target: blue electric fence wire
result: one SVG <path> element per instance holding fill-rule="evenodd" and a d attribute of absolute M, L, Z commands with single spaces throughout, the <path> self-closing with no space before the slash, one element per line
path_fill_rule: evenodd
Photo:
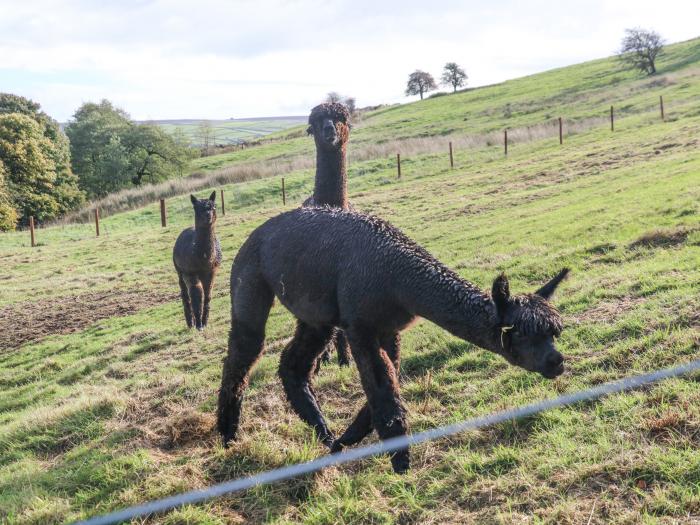
<path fill-rule="evenodd" d="M 410 435 L 396 437 L 377 443 L 318 458 L 304 463 L 291 465 L 250 476 L 229 481 L 202 489 L 195 490 L 139 505 L 76 523 L 76 525 L 108 525 L 120 523 L 136 518 L 167 511 L 184 505 L 199 503 L 217 497 L 251 488 L 259 485 L 268 484 L 315 472 L 330 466 L 338 465 L 377 455 L 404 449 L 410 446 L 471 430 L 533 415 L 548 410 L 598 398 L 607 395 L 634 389 L 669 378 L 686 374 L 700 369 L 700 359 L 688 363 L 626 378 L 555 398 L 541 401 L 507 410 Z"/>

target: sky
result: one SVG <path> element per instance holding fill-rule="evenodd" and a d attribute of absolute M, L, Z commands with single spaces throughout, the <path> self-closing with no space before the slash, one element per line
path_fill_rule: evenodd
<path fill-rule="evenodd" d="M 445 62 L 458 62 L 468 74 L 468 86 L 484 85 L 613 54 L 619 47 L 625 27 L 653 28 L 671 43 L 700 36 L 700 0 L 684 0 L 490 1 L 337 0 L 285 0 L 173 1 L 123 0 L 118 2 L 43 0 L 0 0 L 0 92 L 12 92 L 38 101 L 49 115 L 65 123 L 83 102 L 108 99 L 139 120 L 189 118 L 215 119 L 306 114 L 332 90 L 356 98 L 358 107 L 415 100 L 403 95 L 408 75 L 417 68 L 431 73 L 438 80 Z"/>

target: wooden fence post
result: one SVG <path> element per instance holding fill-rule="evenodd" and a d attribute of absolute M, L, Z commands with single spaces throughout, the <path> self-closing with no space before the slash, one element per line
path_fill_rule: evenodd
<path fill-rule="evenodd" d="M 610 107 L 610 123 L 611 131 L 614 131 L 614 112 L 612 104 Z"/>
<path fill-rule="evenodd" d="M 220 190 L 221 200 L 221 204 L 222 216 L 225 216 L 225 208 L 224 189 Z"/>
<path fill-rule="evenodd" d="M 29 219 L 30 233 L 31 243 L 31 247 L 35 247 L 36 246 L 35 237 L 35 230 L 34 217 L 30 215 Z"/>
<path fill-rule="evenodd" d="M 507 157 L 508 149 L 508 137 L 507 130 L 508 129 L 504 130 L 504 155 L 506 155 Z"/>
<path fill-rule="evenodd" d="M 660 105 L 660 109 L 661 119 L 664 120 L 665 120 L 664 112 L 663 97 L 661 94 L 659 97 Z"/>
<path fill-rule="evenodd" d="M 397 178 L 400 179 L 401 177 L 401 164 L 400 155 L 401 154 L 397 153 Z"/>
<path fill-rule="evenodd" d="M 562 118 L 560 117 L 558 118 L 559 130 L 559 142 L 561 146 L 563 143 L 563 139 L 562 122 Z"/>
<path fill-rule="evenodd" d="M 282 195 L 283 205 L 286 205 L 286 195 L 285 184 L 285 180 L 283 176 L 282 178 Z"/>
<path fill-rule="evenodd" d="M 160 198 L 160 207 L 161 223 L 162 227 L 166 227 L 167 219 L 166 214 L 165 199 Z"/>
<path fill-rule="evenodd" d="M 453 152 L 452 143 L 450 140 L 449 145 L 450 168 L 454 168 L 453 156 Z"/>
<path fill-rule="evenodd" d="M 95 223 L 96 233 L 96 237 L 100 237 L 99 214 L 99 209 L 95 207 L 94 213 Z"/>

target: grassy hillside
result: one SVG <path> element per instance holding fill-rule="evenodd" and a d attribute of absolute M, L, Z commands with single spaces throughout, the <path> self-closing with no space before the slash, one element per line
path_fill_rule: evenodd
<path fill-rule="evenodd" d="M 567 324 L 558 345 L 567 358 L 567 373 L 552 382 L 509 366 L 500 358 L 456 339 L 427 321 L 412 327 L 403 336 L 402 391 L 414 432 L 699 357 L 700 333 L 700 41 L 672 46 L 654 80 L 606 70 L 611 63 L 599 61 L 371 114 L 353 130 L 352 147 L 357 152 L 375 142 L 407 137 L 413 151 L 403 162 L 403 179 L 396 180 L 393 156 L 357 159 L 350 166 L 349 191 L 354 205 L 392 221 L 464 277 L 486 288 L 499 271 L 507 271 L 513 292 L 531 291 L 565 265 L 573 271 L 554 299 Z M 10 523 L 59 523 L 325 454 L 310 432 L 289 409 L 276 374 L 280 351 L 293 331 L 293 318 L 276 305 L 268 324 L 266 353 L 256 367 L 244 406 L 241 440 L 225 452 L 211 429 L 228 329 L 228 270 L 238 247 L 258 224 L 301 201 L 312 189 L 310 167 L 285 174 L 289 194 L 286 208 L 281 205 L 278 177 L 226 186 L 227 214 L 217 225 L 226 259 L 217 283 L 210 328 L 202 334 L 185 330 L 170 253 L 176 235 L 193 221 L 187 196 L 169 200 L 169 226 L 161 229 L 156 205 L 108 217 L 97 240 L 90 224 L 39 229 L 37 249 L 29 249 L 26 231 L 0 236 L 0 520 Z M 153 518 L 149 523 L 530 523 L 678 523 L 700 513 L 700 385 L 698 375 L 634 392 L 413 448 L 413 470 L 405 476 L 393 475 L 387 458 L 376 458 Z M 442 132 L 480 134 L 508 127 L 537 125 L 563 107 L 567 117 L 584 119 L 603 112 L 612 102 L 623 112 L 612 133 L 606 123 L 588 122 L 560 144 L 549 132 L 523 135 L 504 158 L 500 144 L 475 139 L 456 151 L 456 168 L 450 171 Z M 322 368 L 314 386 L 333 431 L 341 432 L 363 401 L 356 369 Z M 307 137 L 292 137 L 225 156 L 224 164 L 310 153 Z M 662 123 L 655 106 L 664 93 L 669 118 Z M 414 141 L 431 132 L 443 138 Z"/>
<path fill-rule="evenodd" d="M 220 120 L 208 120 L 212 128 L 211 145 L 229 145 L 248 141 L 298 125 L 304 122 L 304 117 L 284 117 L 253 118 Z M 199 128 L 203 121 L 194 119 L 186 119 L 182 120 L 173 120 L 151 121 L 171 133 L 178 129 L 196 146 L 202 146 Z"/>
<path fill-rule="evenodd" d="M 380 144 L 399 139 L 417 139 L 427 137 L 460 137 L 498 132 L 504 129 L 549 125 L 552 131 L 555 118 L 563 117 L 569 126 L 578 123 L 585 126 L 591 119 L 607 119 L 610 105 L 614 105 L 617 118 L 624 118 L 636 113 L 654 110 L 658 104 L 658 95 L 664 95 L 667 112 L 684 111 L 689 105 L 697 109 L 697 77 L 700 64 L 700 38 L 669 46 L 659 61 L 659 76 L 642 78 L 634 71 L 621 70 L 616 58 L 606 58 L 507 81 L 497 85 L 463 91 L 456 94 L 427 99 L 413 104 L 391 106 L 365 114 L 352 133 L 352 141 L 349 151 L 350 156 L 367 157 L 366 150 Z M 193 166 L 194 171 L 206 171 L 237 163 L 259 160 L 276 160 L 302 155 L 307 156 L 313 152 L 313 141 L 307 138 L 302 128 L 270 135 L 269 139 L 275 138 L 261 147 L 196 160 Z"/>
<path fill-rule="evenodd" d="M 502 143 L 503 129 L 508 128 L 510 145 L 515 146 L 558 135 L 557 118 L 562 116 L 565 135 L 574 134 L 603 125 L 608 121 L 610 105 L 614 105 L 617 122 L 635 114 L 658 111 L 659 96 L 663 96 L 667 117 L 671 120 L 681 113 L 697 111 L 697 89 L 694 83 L 700 62 L 700 38 L 668 47 L 660 62 L 660 74 L 651 78 L 641 77 L 635 72 L 621 70 L 618 59 L 603 59 L 485 87 L 429 99 L 412 104 L 391 106 L 361 115 L 353 130 L 348 159 L 354 164 L 370 160 L 383 162 L 401 152 L 403 158 L 444 151 L 448 140 L 465 155 L 472 155 L 471 151 Z M 255 146 L 228 153 L 196 159 L 191 163 L 191 176 L 115 193 L 68 216 L 68 221 L 90 222 L 93 207 L 98 206 L 104 216 L 142 206 L 160 198 L 203 190 L 211 186 L 281 175 L 313 167 L 315 159 L 313 141 L 305 132 L 305 125 L 270 134 L 258 140 Z"/>

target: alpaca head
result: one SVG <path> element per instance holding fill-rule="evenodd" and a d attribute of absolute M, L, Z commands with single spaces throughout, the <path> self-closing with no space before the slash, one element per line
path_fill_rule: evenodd
<path fill-rule="evenodd" d="M 510 363 L 529 371 L 538 372 L 550 380 L 564 372 L 564 357 L 555 349 L 555 340 L 561 333 L 563 326 L 560 314 L 548 301 L 561 281 L 566 277 L 569 270 L 565 268 L 556 276 L 533 294 L 510 296 L 508 279 L 502 274 L 493 282 L 492 295 L 499 320 L 496 337 L 500 340 L 497 350 Z"/>
<path fill-rule="evenodd" d="M 349 137 L 349 128 L 350 114 L 346 106 L 340 103 L 322 103 L 312 109 L 309 119 L 308 133 L 314 135 L 315 141 L 318 147 L 326 149 L 338 149 L 344 146 Z"/>
<path fill-rule="evenodd" d="M 195 227 L 209 227 L 213 226 L 217 219 L 215 202 L 216 196 L 216 191 L 211 193 L 208 199 L 199 199 L 192 195 L 190 195 L 191 202 L 192 202 L 195 214 Z"/>

